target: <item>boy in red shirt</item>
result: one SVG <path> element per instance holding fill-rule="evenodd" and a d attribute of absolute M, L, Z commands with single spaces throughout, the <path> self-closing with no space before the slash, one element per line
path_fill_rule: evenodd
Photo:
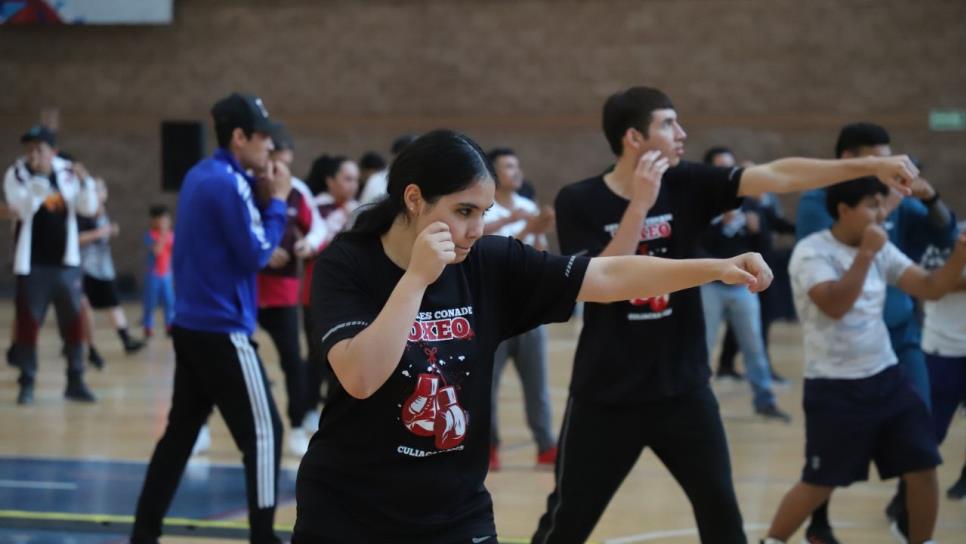
<path fill-rule="evenodd" d="M 174 318 L 175 299 L 172 274 L 170 265 L 174 242 L 174 234 L 171 228 L 171 216 L 166 206 L 158 205 L 150 207 L 151 222 L 149 230 L 146 234 L 144 240 L 149 250 L 145 275 L 143 299 L 143 323 L 145 339 L 153 336 L 153 316 L 155 308 L 160 300 L 163 311 L 166 330 L 170 328 Z"/>

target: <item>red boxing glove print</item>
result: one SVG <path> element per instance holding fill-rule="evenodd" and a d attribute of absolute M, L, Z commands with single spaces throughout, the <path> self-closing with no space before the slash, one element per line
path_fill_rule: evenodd
<path fill-rule="evenodd" d="M 451 449 L 462 443 L 467 433 L 467 414 L 459 404 L 455 389 L 451 386 L 446 386 L 436 395 L 437 410 L 435 422 L 435 444 L 438 449 Z"/>
<path fill-rule="evenodd" d="M 646 305 L 650 307 L 651 311 L 656 312 L 660 312 L 668 308 L 670 295 L 663 295 L 659 296 L 646 298 L 638 298 L 630 301 L 633 306 L 642 306 Z"/>
<path fill-rule="evenodd" d="M 403 405 L 402 410 L 402 422 L 410 432 L 419 436 L 429 437 L 434 435 L 434 424 L 437 413 L 436 399 L 439 377 L 433 374 L 423 373 L 418 375 L 416 389 Z"/>
<path fill-rule="evenodd" d="M 414 390 L 401 406 L 401 422 L 410 433 L 422 437 L 435 437 L 435 447 L 440 450 L 452 449 L 461 444 L 467 435 L 468 421 L 468 413 L 460 405 L 457 393 L 458 385 L 448 382 L 441 367 L 447 363 L 438 359 L 438 347 L 423 347 L 428 365 L 425 371 L 418 374 Z M 466 357 L 459 357 L 458 361 L 463 361 Z"/>

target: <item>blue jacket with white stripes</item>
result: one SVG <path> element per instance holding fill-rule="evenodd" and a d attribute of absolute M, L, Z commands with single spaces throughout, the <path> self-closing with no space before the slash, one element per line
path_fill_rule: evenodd
<path fill-rule="evenodd" d="M 274 198 L 261 210 L 255 201 L 253 181 L 227 150 L 219 149 L 212 156 L 201 161 L 186 174 L 178 199 L 174 250 L 172 267 L 177 295 L 174 324 L 192 330 L 221 333 L 254 333 L 257 312 L 256 273 L 266 265 L 282 237 L 286 221 L 286 204 Z"/>

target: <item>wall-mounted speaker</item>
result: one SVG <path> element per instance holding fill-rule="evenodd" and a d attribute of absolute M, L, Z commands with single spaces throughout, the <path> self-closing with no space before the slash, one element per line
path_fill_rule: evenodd
<path fill-rule="evenodd" d="M 206 155 L 205 134 L 205 126 L 202 122 L 194 121 L 163 121 L 161 125 L 162 157 L 162 191 L 169 192 L 175 192 L 179 191 L 185 175 L 188 171 L 192 167 Z"/>

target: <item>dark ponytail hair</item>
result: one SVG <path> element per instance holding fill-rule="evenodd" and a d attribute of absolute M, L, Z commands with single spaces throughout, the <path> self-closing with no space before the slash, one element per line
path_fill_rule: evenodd
<path fill-rule="evenodd" d="M 347 156 L 331 156 L 324 154 L 316 158 L 313 162 L 305 181 L 311 192 L 315 195 L 328 191 L 326 180 L 331 177 L 335 177 L 344 163 L 350 160 Z"/>
<path fill-rule="evenodd" d="M 414 184 L 420 188 L 423 198 L 432 205 L 442 196 L 462 191 L 480 180 L 496 180 L 496 173 L 482 149 L 468 136 L 449 130 L 437 130 L 421 136 L 403 150 L 391 164 L 388 175 L 388 196 L 366 206 L 359 212 L 353 227 L 345 234 L 380 236 L 389 230 L 398 216 L 405 214 L 404 192 L 407 185 Z"/>

